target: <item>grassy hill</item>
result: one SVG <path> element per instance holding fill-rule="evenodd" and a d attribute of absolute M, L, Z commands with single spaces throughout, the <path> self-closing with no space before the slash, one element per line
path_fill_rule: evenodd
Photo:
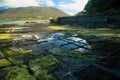
<path fill-rule="evenodd" d="M 66 16 L 70 16 L 69 15 L 60 10 L 56 8 L 48 7 L 21 7 L 17 8 L 10 8 L 5 10 L 1 10 L 0 13 L 0 19 L 3 20 L 10 20 L 25 19 L 48 19 L 50 17 L 54 18 Z"/>

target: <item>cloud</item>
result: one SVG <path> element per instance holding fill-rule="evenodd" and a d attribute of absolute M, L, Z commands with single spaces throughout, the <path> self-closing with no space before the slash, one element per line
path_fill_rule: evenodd
<path fill-rule="evenodd" d="M 48 6 L 55 6 L 55 4 L 53 0 L 38 0 L 39 4 L 42 4 L 40 5 L 45 4 Z"/>
<path fill-rule="evenodd" d="M 45 6 L 50 7 L 48 6 L 53 7 L 54 7 L 58 8 L 67 13 L 72 15 L 77 13 L 83 10 L 84 7 L 88 1 L 89 0 L 0 0 L 0 7 L 21 7 L 36 6 Z"/>
<path fill-rule="evenodd" d="M 54 0 L 50 0 L 45 2 L 47 3 L 46 4 L 49 6 L 54 6 L 56 4 L 52 1 Z"/>
<path fill-rule="evenodd" d="M 39 3 L 35 0 L 4 0 L 3 3 L 0 3 L 0 6 L 4 6 L 13 7 L 22 7 L 35 6 L 39 6 Z"/>
<path fill-rule="evenodd" d="M 58 4 L 58 8 L 62 9 L 66 12 L 70 12 L 68 13 L 72 15 L 83 10 L 85 6 L 88 1 L 89 0 L 70 0 L 70 2 L 67 2 L 63 1 L 65 2 L 61 2 Z"/>
<path fill-rule="evenodd" d="M 14 7 L 22 7 L 35 6 L 39 6 L 43 4 L 49 6 L 54 6 L 56 4 L 52 1 L 54 0 L 0 0 L 0 6 Z"/>

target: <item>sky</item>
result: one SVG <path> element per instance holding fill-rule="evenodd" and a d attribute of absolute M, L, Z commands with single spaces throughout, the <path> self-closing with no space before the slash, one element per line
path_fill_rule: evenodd
<path fill-rule="evenodd" d="M 0 7 L 13 7 L 11 8 L 19 7 L 23 7 L 34 6 L 49 7 L 55 7 L 63 11 L 68 14 L 73 15 L 74 15 L 79 12 L 83 10 L 85 6 L 88 1 L 89 0 L 0 0 Z"/>

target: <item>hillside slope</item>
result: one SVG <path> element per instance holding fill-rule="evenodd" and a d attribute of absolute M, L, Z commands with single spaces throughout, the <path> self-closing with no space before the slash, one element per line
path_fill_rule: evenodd
<path fill-rule="evenodd" d="M 118 0 L 89 0 L 85 7 L 83 12 L 80 12 L 76 15 L 80 15 L 85 13 L 88 14 L 119 14 L 120 12 L 120 7 L 119 3 L 120 1 Z M 84 11 L 85 11 L 85 12 L 84 13 Z"/>
<path fill-rule="evenodd" d="M 11 20 L 22 19 L 48 19 L 50 17 L 57 18 L 58 17 L 69 16 L 69 15 L 60 10 L 56 8 L 46 7 L 20 7 L 18 8 L 11 8 L 4 10 L 0 11 L 0 19 L 11 19 L 9 20 L 13 19 Z"/>
<path fill-rule="evenodd" d="M 119 0 L 89 0 L 85 8 L 85 10 L 89 13 L 108 13 L 118 11 L 120 11 L 120 9 Z"/>

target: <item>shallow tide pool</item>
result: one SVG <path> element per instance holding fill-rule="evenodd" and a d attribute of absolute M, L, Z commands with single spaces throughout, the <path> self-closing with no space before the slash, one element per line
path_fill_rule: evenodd
<path fill-rule="evenodd" d="M 36 52 L 37 51 L 46 50 L 50 51 L 49 50 L 53 53 L 64 53 L 68 52 L 72 50 L 79 51 L 83 53 L 85 53 L 91 49 L 91 47 L 87 42 L 87 41 L 81 38 L 72 36 L 69 36 L 59 32 L 55 33 L 40 35 L 34 35 L 33 39 L 34 37 L 34 41 L 35 40 L 38 42 L 40 42 L 40 44 L 36 44 L 25 46 L 24 47 L 25 49 L 29 49 Z"/>
<path fill-rule="evenodd" d="M 0 24 L 19 24 L 20 25 L 25 24 L 26 21 L 0 21 Z"/>

